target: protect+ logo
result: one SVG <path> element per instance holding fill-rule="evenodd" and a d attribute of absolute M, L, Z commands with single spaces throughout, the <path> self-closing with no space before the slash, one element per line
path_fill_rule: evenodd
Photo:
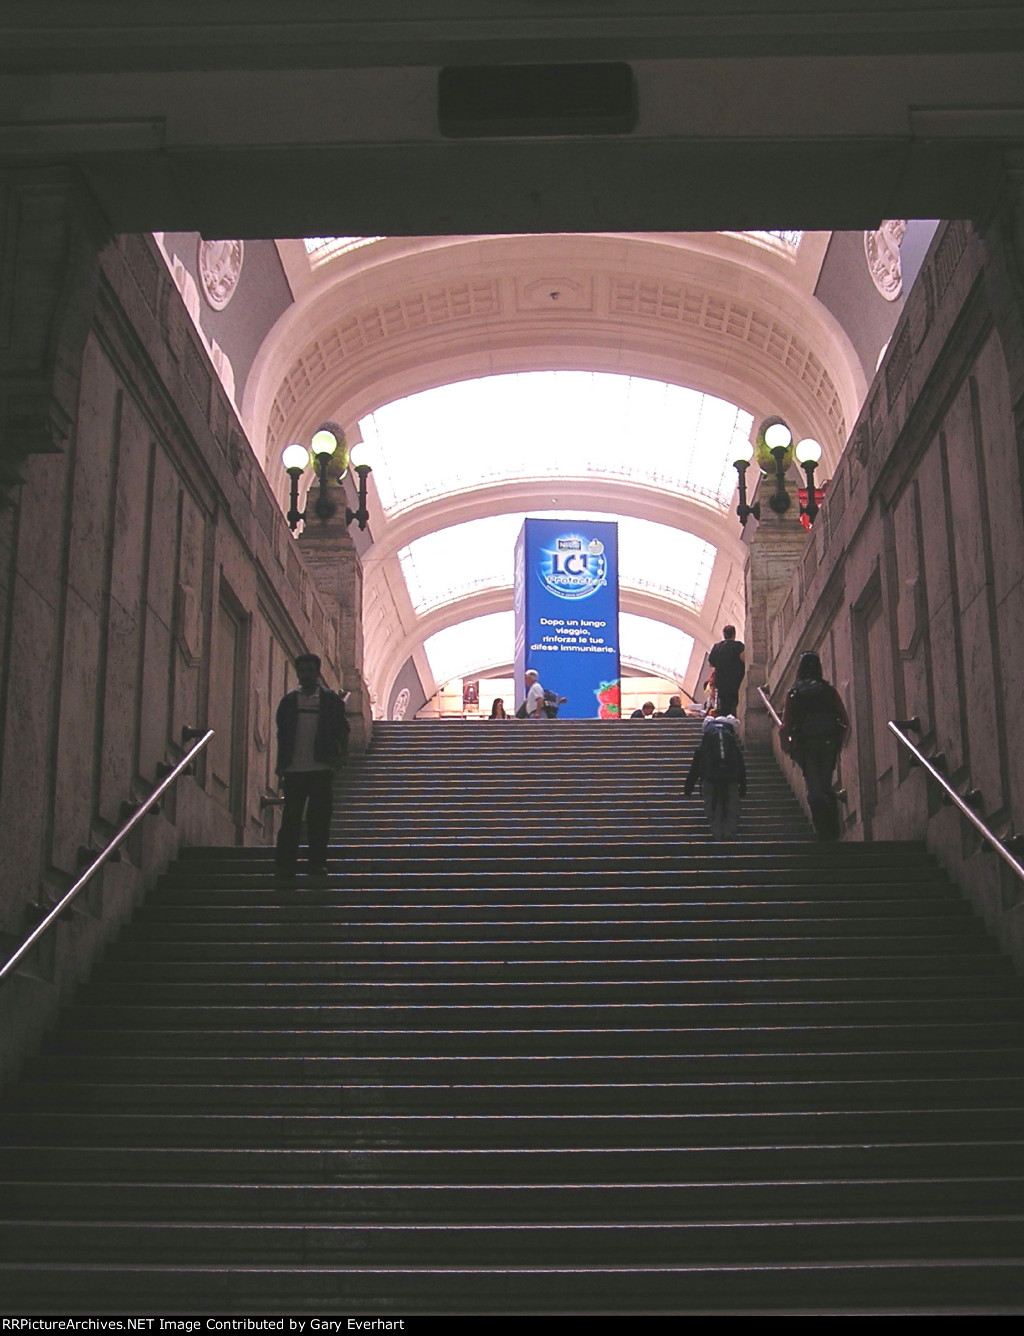
<path fill-rule="evenodd" d="M 590 596 L 607 585 L 607 565 L 603 543 L 596 539 L 588 540 L 578 535 L 568 534 L 556 539 L 552 549 L 545 549 L 541 555 L 538 570 L 543 585 L 550 593 L 562 599 L 579 600 Z"/>

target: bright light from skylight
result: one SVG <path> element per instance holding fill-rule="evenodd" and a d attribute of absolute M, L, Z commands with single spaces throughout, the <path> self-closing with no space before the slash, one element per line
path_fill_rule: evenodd
<path fill-rule="evenodd" d="M 424 647 L 436 684 L 441 685 L 457 677 L 475 676 L 495 667 L 511 663 L 513 657 L 514 617 L 512 609 L 470 619 L 444 629 L 426 639 Z"/>
<path fill-rule="evenodd" d="M 399 559 L 416 614 L 485 589 L 511 588 L 513 547 L 526 514 L 512 513 L 473 520 L 430 533 L 400 551 Z M 615 520 L 619 526 L 619 583 L 626 588 L 649 590 L 700 612 L 716 556 L 716 547 L 692 534 L 662 524 L 635 517 L 561 510 L 529 512 L 535 515 L 557 515 L 566 519 Z"/>
<path fill-rule="evenodd" d="M 383 237 L 320 237 L 304 239 L 305 250 L 310 259 L 311 266 L 315 267 L 339 256 L 384 239 Z"/>
<path fill-rule="evenodd" d="M 457 677 L 475 677 L 512 662 L 514 637 L 514 613 L 510 610 L 469 619 L 436 633 L 423 643 L 436 684 L 442 685 Z M 646 617 L 626 613 L 620 615 L 620 644 L 622 661 L 672 681 L 681 681 L 685 676 L 693 646 L 693 638 L 675 626 Z"/>
<path fill-rule="evenodd" d="M 389 514 L 444 494 L 511 479 L 605 477 L 633 481 L 671 493 L 696 497 L 725 511 L 735 488 L 735 445 L 750 438 L 751 415 L 720 399 L 682 387 L 634 377 L 602 373 L 555 371 L 500 375 L 446 385 L 385 405 L 359 423 L 367 461 L 371 463 L 382 505 Z"/>
<path fill-rule="evenodd" d="M 628 613 L 620 613 L 620 645 L 621 657 L 664 678 L 679 681 L 684 677 L 693 647 L 693 637 L 676 627 L 651 618 Z"/>

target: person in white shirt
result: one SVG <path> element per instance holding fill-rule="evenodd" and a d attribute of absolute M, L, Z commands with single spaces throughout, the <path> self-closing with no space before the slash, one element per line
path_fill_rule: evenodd
<path fill-rule="evenodd" d="M 527 718 L 541 720 L 548 718 L 544 708 L 545 693 L 536 670 L 530 669 L 525 672 L 525 683 L 527 691 L 525 703 Z"/>

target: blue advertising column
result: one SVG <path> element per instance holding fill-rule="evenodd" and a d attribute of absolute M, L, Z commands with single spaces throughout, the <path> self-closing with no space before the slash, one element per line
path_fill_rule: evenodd
<path fill-rule="evenodd" d="M 514 574 L 516 706 L 524 699 L 524 673 L 535 668 L 543 688 L 567 699 L 559 709 L 559 718 L 620 718 L 617 523 L 553 519 L 526 519 L 516 544 Z"/>

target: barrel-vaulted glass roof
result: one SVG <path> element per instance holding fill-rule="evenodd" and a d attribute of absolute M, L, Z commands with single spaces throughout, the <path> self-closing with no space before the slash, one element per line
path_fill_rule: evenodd
<path fill-rule="evenodd" d="M 514 613 L 510 610 L 472 618 L 435 633 L 423 643 L 435 681 L 440 685 L 458 677 L 472 676 L 512 662 L 514 637 Z M 646 617 L 625 613 L 620 615 L 620 650 L 622 660 L 669 680 L 680 681 L 686 671 L 693 645 L 692 637 L 675 627 Z"/>
<path fill-rule="evenodd" d="M 441 529 L 414 541 L 398 553 L 410 597 L 417 614 L 485 589 L 512 587 L 513 548 L 526 514 L 512 513 L 486 517 Z M 534 515 L 555 515 L 566 519 L 615 520 L 619 527 L 619 580 L 623 587 L 652 591 L 700 613 L 717 551 L 712 544 L 688 532 L 637 517 L 561 510 L 529 512 Z"/>
<path fill-rule="evenodd" d="M 688 388 L 625 375 L 569 371 L 515 373 L 452 383 L 391 402 L 360 421 L 364 458 L 371 466 L 384 512 L 392 514 L 434 498 L 506 480 L 596 478 L 631 480 L 666 492 L 695 497 L 724 512 L 735 488 L 736 446 L 748 440 L 753 417 L 732 404 Z"/>

